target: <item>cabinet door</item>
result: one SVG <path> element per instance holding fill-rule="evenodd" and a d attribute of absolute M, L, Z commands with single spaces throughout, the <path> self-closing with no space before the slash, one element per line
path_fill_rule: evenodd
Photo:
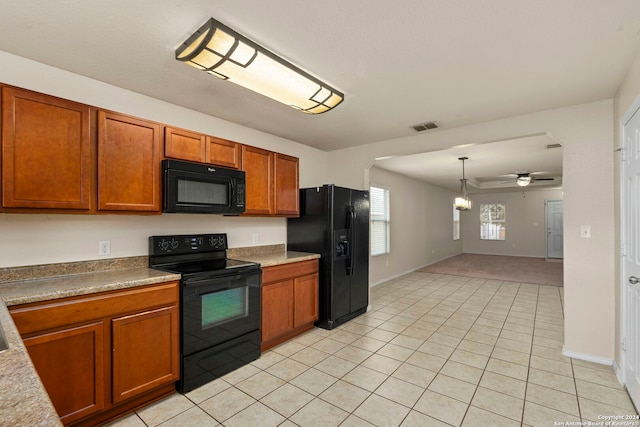
<path fill-rule="evenodd" d="M 105 388 L 104 323 L 100 321 L 94 323 L 42 334 L 24 339 L 24 343 L 47 392 L 62 421 L 67 424 L 101 410 L 105 407 Z"/>
<path fill-rule="evenodd" d="M 279 215 L 294 216 L 299 216 L 299 162 L 298 158 L 275 153 L 274 161 L 275 163 L 275 213 Z"/>
<path fill-rule="evenodd" d="M 172 306 L 112 319 L 113 360 L 113 402 L 117 403 L 167 383 L 175 381 L 179 378 L 179 338 L 178 306 Z"/>
<path fill-rule="evenodd" d="M 205 136 L 200 134 L 180 129 L 165 127 L 165 156 L 167 157 L 189 161 L 200 162 L 205 162 Z"/>
<path fill-rule="evenodd" d="M 273 171 L 273 159 L 274 153 L 269 151 L 249 146 L 242 146 L 242 161 L 243 169 L 246 173 L 246 207 L 245 214 L 264 215 L 269 215 L 274 213 L 274 197 L 273 186 L 274 182 Z"/>
<path fill-rule="evenodd" d="M 294 279 L 294 326 L 296 327 L 313 322 L 318 320 L 318 274 L 308 275 L 309 276 L 299 277 Z"/>
<path fill-rule="evenodd" d="M 100 210 L 117 211 L 136 211 L 161 213 L 161 163 L 160 126 L 156 123 L 146 121 L 114 113 L 98 111 L 98 205 Z"/>
<path fill-rule="evenodd" d="M 293 280 L 290 279 L 263 285 L 262 290 L 262 323 L 261 327 L 262 333 L 262 342 L 266 342 L 274 338 L 276 338 L 292 330 L 294 326 L 293 303 Z"/>
<path fill-rule="evenodd" d="M 2 206 L 10 208 L 40 208 L 89 210 L 91 206 L 91 179 L 92 169 L 90 127 L 90 110 L 88 106 L 49 96 L 15 88 L 2 87 Z"/>
<path fill-rule="evenodd" d="M 235 142 L 208 136 L 206 139 L 206 162 L 212 164 L 234 169 L 240 169 L 241 165 L 241 153 L 242 145 Z"/>

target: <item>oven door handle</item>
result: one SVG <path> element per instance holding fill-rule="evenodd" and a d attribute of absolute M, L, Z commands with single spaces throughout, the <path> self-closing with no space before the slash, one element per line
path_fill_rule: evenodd
<path fill-rule="evenodd" d="M 209 283 L 213 284 L 221 279 L 227 280 L 242 279 L 255 274 L 261 276 L 261 270 L 252 269 L 251 271 L 246 272 L 233 271 L 226 274 L 217 274 L 213 276 L 183 280 L 183 287 L 187 288 L 192 287 L 196 287 L 206 285 Z M 259 287 L 260 280 L 259 279 L 258 284 Z"/>

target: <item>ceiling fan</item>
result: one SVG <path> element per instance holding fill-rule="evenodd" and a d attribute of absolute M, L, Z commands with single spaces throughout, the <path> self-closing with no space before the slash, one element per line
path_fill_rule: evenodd
<path fill-rule="evenodd" d="M 531 183 L 537 181 L 554 181 L 556 178 L 548 177 L 536 177 L 533 175 L 543 173 L 541 172 L 536 172 L 530 173 L 514 173 L 504 176 L 513 176 L 513 178 L 507 181 L 503 181 L 503 183 L 511 183 L 515 182 L 518 186 L 522 187 L 526 187 Z"/>

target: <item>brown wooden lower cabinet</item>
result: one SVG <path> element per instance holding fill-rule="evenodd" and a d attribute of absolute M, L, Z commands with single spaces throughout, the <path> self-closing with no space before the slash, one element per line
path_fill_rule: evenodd
<path fill-rule="evenodd" d="M 178 281 L 122 290 L 10 307 L 11 314 L 40 377 L 64 425 L 86 426 L 99 424 L 165 396 L 175 391 L 174 383 L 179 377 L 179 334 Z"/>
<path fill-rule="evenodd" d="M 177 305 L 162 308 L 117 318 L 112 320 L 113 365 L 113 402 L 118 403 L 126 400 L 143 392 L 151 390 L 165 383 L 176 381 L 179 376 L 179 360 L 176 353 L 167 350 L 178 346 L 179 330 Z"/>
<path fill-rule="evenodd" d="M 53 332 L 43 333 L 24 340 L 25 345 L 41 379 L 63 423 L 68 424 L 105 409 L 105 353 L 104 349 L 105 341 L 105 327 L 103 321 L 66 328 Z"/>
<path fill-rule="evenodd" d="M 310 260 L 268 267 L 263 267 L 262 284 L 262 321 L 261 325 L 262 337 L 261 349 L 263 351 L 294 337 L 312 328 L 318 317 L 318 259 Z"/>

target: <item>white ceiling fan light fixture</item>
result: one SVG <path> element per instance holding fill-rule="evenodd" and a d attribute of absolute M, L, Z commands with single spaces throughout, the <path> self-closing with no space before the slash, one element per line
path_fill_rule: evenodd
<path fill-rule="evenodd" d="M 532 181 L 532 178 L 529 176 L 518 176 L 518 177 L 516 180 L 517 185 L 521 187 L 525 187 L 529 185 Z"/>
<path fill-rule="evenodd" d="M 217 77 L 234 83 L 308 114 L 319 114 L 333 109 L 344 100 L 344 94 L 336 89 L 216 20 L 211 18 L 204 24 L 176 50 L 175 59 Z"/>
<path fill-rule="evenodd" d="M 462 171 L 463 169 L 462 179 L 460 179 L 461 185 L 460 192 L 460 196 L 456 197 L 454 202 L 456 210 L 464 211 L 470 211 L 473 203 L 469 200 L 467 188 L 467 181 L 465 177 L 465 171 L 464 164 L 465 160 L 468 160 L 468 157 L 461 157 L 457 159 L 462 161 Z"/>

